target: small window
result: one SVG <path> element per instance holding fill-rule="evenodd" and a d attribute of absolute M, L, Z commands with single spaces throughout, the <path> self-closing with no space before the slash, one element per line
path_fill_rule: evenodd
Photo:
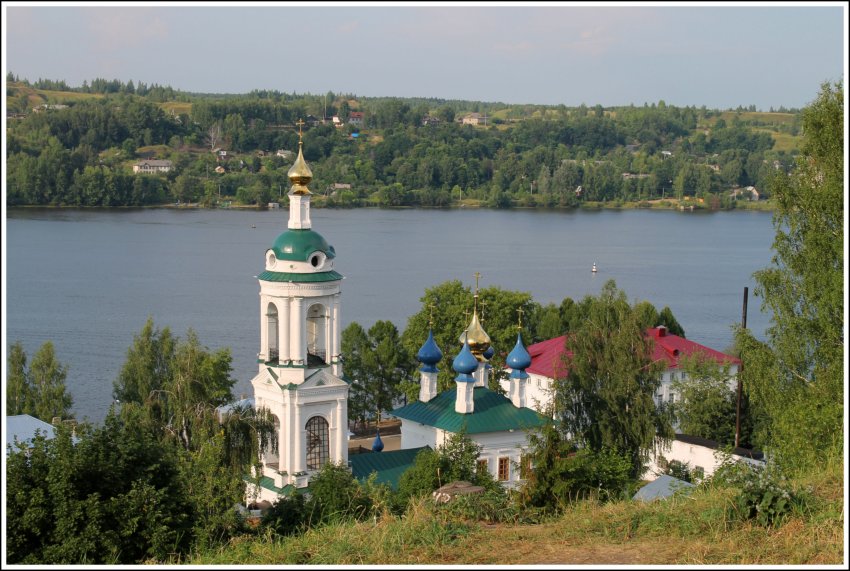
<path fill-rule="evenodd" d="M 697 481 L 701 481 L 704 477 L 704 468 L 701 466 L 695 466 L 692 471 L 694 476 Z"/>
<path fill-rule="evenodd" d="M 498 480 L 503 481 L 509 480 L 509 458 L 505 457 L 500 457 L 498 460 Z"/>
<path fill-rule="evenodd" d="M 484 474 L 488 472 L 489 468 L 489 463 L 487 459 L 478 459 L 476 467 L 476 472 L 479 474 Z"/>

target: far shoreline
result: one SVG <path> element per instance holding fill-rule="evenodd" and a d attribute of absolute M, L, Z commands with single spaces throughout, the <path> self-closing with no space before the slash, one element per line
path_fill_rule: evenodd
<path fill-rule="evenodd" d="M 366 204 L 353 206 L 327 205 L 321 199 L 314 202 L 313 207 L 320 209 L 329 209 L 350 210 L 367 208 L 397 210 L 413 209 L 430 210 L 457 210 L 462 209 L 542 211 L 562 211 L 567 212 L 580 211 L 617 210 L 662 210 L 692 212 L 719 212 L 752 211 L 773 212 L 776 208 L 772 200 L 761 200 L 756 202 L 742 201 L 733 208 L 713 208 L 693 200 L 659 199 L 648 201 L 619 203 L 615 201 L 601 202 L 586 202 L 574 207 L 555 207 L 514 205 L 502 208 L 492 207 L 477 201 L 471 200 L 446 206 L 383 206 L 375 204 Z M 32 204 L 6 205 L 6 209 L 46 209 L 105 210 L 161 209 L 188 210 L 202 209 L 215 210 L 251 210 L 262 211 L 275 209 L 267 206 L 255 205 L 231 204 L 225 207 L 213 206 L 204 206 L 200 203 L 163 203 L 161 204 L 104 206 L 60 205 L 42 205 Z M 279 210 L 288 210 L 288 206 L 280 205 Z"/>

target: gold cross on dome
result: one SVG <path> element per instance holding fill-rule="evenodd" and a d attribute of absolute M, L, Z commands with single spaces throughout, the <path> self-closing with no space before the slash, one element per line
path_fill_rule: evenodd
<path fill-rule="evenodd" d="M 522 316 L 524 312 L 521 306 L 516 310 L 518 314 L 518 330 L 521 330 L 522 326 Z"/>
<path fill-rule="evenodd" d="M 474 276 L 476 281 L 475 292 L 477 295 L 479 288 L 479 282 L 480 274 L 479 272 L 475 272 Z"/>
<path fill-rule="evenodd" d="M 302 126 L 305 124 L 301 118 L 299 118 L 299 119 L 295 124 L 298 126 L 299 130 L 299 142 L 301 141 L 302 137 Z"/>
<path fill-rule="evenodd" d="M 433 317 L 435 305 L 434 303 L 429 303 L 428 306 L 430 311 L 429 320 L 429 328 L 433 328 Z"/>

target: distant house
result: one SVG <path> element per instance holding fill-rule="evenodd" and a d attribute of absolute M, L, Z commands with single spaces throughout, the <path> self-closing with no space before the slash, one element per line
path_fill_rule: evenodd
<path fill-rule="evenodd" d="M 344 124 L 341 118 L 340 117 L 336 115 L 332 117 L 332 122 L 334 126 L 338 128 L 344 126 Z"/>
<path fill-rule="evenodd" d="M 349 116 L 349 123 L 352 125 L 361 126 L 364 121 L 364 113 L 360 112 L 352 111 Z"/>
<path fill-rule="evenodd" d="M 736 187 L 731 190 L 730 196 L 735 199 L 739 197 L 744 198 L 751 201 L 756 201 L 760 199 L 760 195 L 754 186 L 749 186 L 745 188 Z"/>
<path fill-rule="evenodd" d="M 137 174 L 165 173 L 170 172 L 172 168 L 172 161 L 168 160 L 144 160 L 133 165 L 133 172 Z"/>
<path fill-rule="evenodd" d="M 664 159 L 669 158 L 673 156 L 673 153 L 670 151 L 663 150 L 661 151 L 662 159 Z"/>
<path fill-rule="evenodd" d="M 294 155 L 293 151 L 285 150 L 281 149 L 276 151 L 275 155 L 279 157 L 283 158 L 287 160 L 291 159 Z"/>
<path fill-rule="evenodd" d="M 308 114 L 305 122 L 309 125 L 314 126 L 319 125 L 322 121 L 316 117 L 310 114 Z"/>
<path fill-rule="evenodd" d="M 465 125 L 477 125 L 482 122 L 481 114 L 477 113 L 469 113 L 461 118 L 461 123 Z"/>
<path fill-rule="evenodd" d="M 651 175 L 644 173 L 638 174 L 626 172 L 625 171 L 622 175 L 623 179 L 627 180 L 634 179 L 641 179 L 649 177 Z"/>
<path fill-rule="evenodd" d="M 33 112 L 39 113 L 39 112 L 51 110 L 58 110 L 67 109 L 69 105 L 59 104 L 43 104 L 33 108 Z"/>
<path fill-rule="evenodd" d="M 350 190 L 351 188 L 351 184 L 347 183 L 333 183 L 331 186 L 331 190 Z"/>
<path fill-rule="evenodd" d="M 226 171 L 224 167 L 222 166 L 217 166 L 215 170 L 216 173 L 220 174 L 224 174 Z"/>
<path fill-rule="evenodd" d="M 438 117 L 427 115 L 422 118 L 422 126 L 436 125 L 441 123 L 443 121 Z"/>

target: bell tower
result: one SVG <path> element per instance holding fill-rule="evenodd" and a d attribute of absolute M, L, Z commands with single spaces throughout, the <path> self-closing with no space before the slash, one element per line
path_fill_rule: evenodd
<path fill-rule="evenodd" d="M 340 357 L 341 320 L 340 287 L 343 276 L 334 270 L 335 250 L 321 235 L 313 230 L 310 215 L 310 191 L 307 186 L 312 179 L 312 172 L 303 157 L 301 131 L 304 122 L 299 120 L 299 149 L 297 158 L 288 172 L 290 183 L 288 229 L 280 234 L 265 254 L 265 270 L 257 276 L 260 287 L 260 349 L 258 355 L 258 373 L 252 380 L 256 409 L 266 408 L 273 414 L 278 432 L 278 449 L 264 451 L 263 474 L 274 483 L 256 490 L 258 498 L 273 501 L 284 487 L 290 485 L 300 488 L 308 485 L 310 475 L 327 462 L 347 462 L 348 431 L 347 402 L 349 386 L 342 378 L 342 365 Z"/>

